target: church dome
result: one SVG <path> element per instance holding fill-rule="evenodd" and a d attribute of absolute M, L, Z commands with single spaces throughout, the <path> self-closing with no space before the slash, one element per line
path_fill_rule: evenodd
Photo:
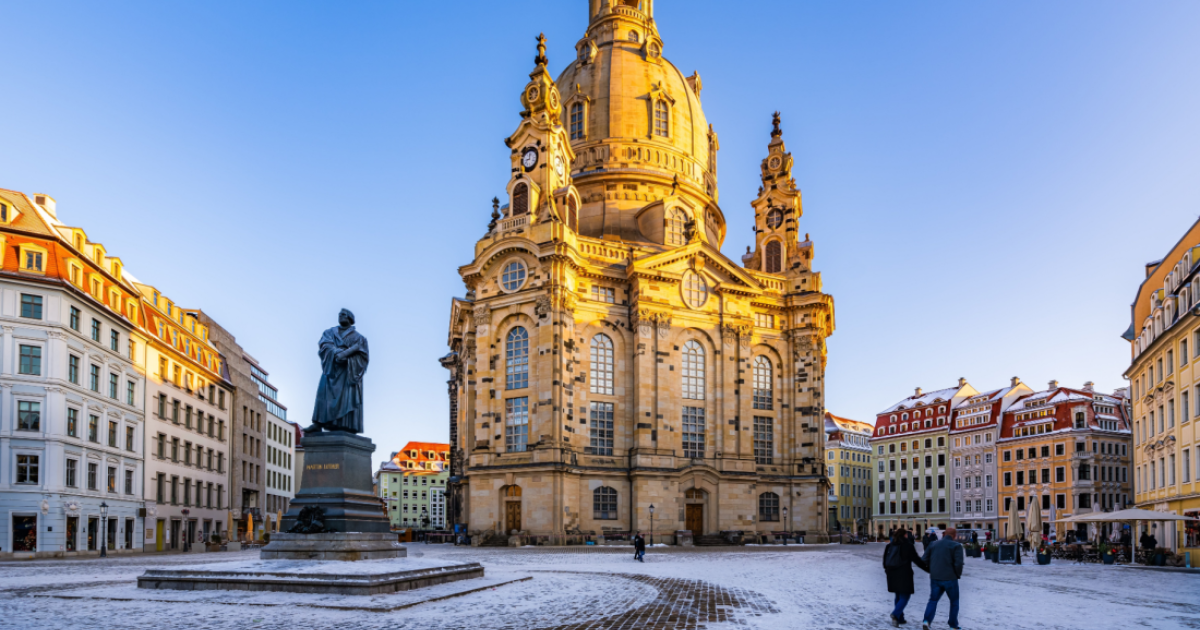
<path fill-rule="evenodd" d="M 674 197 L 696 223 L 708 225 L 705 238 L 718 246 L 724 235 L 724 219 L 717 205 L 716 156 L 718 141 L 710 128 L 700 103 L 701 81 L 698 74 L 687 76 L 662 56 L 663 44 L 653 19 L 653 0 L 589 0 L 589 26 L 585 37 L 576 44 L 576 56 L 555 82 L 563 98 L 562 115 L 576 157 L 571 174 L 582 195 L 581 234 L 598 237 L 617 236 L 630 241 L 661 242 L 660 236 L 647 234 L 647 221 L 639 218 L 639 210 L 666 197 Z"/>

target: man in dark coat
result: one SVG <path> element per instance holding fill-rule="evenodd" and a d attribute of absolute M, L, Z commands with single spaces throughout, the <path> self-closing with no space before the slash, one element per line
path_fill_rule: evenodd
<path fill-rule="evenodd" d="M 892 541 L 886 546 L 883 557 L 883 565 L 887 579 L 888 591 L 895 594 L 893 611 L 889 616 L 894 627 L 905 623 L 904 610 L 911 596 L 915 592 L 912 567 L 914 563 L 923 570 L 928 570 L 926 564 L 917 553 L 911 535 L 903 530 L 893 532 Z"/>
<path fill-rule="evenodd" d="M 635 551 L 634 559 L 638 561 L 644 562 L 644 557 L 646 546 L 645 540 L 639 531 L 635 536 L 633 540 Z"/>
<path fill-rule="evenodd" d="M 945 530 L 942 537 L 925 549 L 923 559 L 927 565 L 930 576 L 930 599 L 924 613 L 923 630 L 928 630 L 935 616 L 938 602 L 944 592 L 950 600 L 949 627 L 954 630 L 958 630 L 959 594 L 958 582 L 962 575 L 965 555 L 963 547 L 956 539 L 956 528 L 950 527 Z"/>
<path fill-rule="evenodd" d="M 367 339 L 356 331 L 354 314 L 344 308 L 339 314 L 339 326 L 325 330 L 319 342 L 319 355 L 322 365 L 322 374 L 318 387 L 312 425 L 302 430 L 307 434 L 328 430 L 358 434 L 363 432 L 363 380 L 369 360 Z"/>

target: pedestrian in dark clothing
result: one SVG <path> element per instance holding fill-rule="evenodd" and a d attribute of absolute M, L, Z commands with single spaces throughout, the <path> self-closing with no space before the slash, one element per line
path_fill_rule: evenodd
<path fill-rule="evenodd" d="M 902 531 L 896 533 L 885 549 L 883 556 L 883 565 L 887 579 L 888 591 L 894 593 L 894 608 L 890 616 L 893 627 L 907 622 L 903 612 L 911 596 L 915 592 L 912 567 L 914 563 L 923 570 L 929 571 L 926 564 L 917 553 L 911 536 Z"/>
<path fill-rule="evenodd" d="M 923 557 L 930 575 L 930 599 L 925 610 L 922 629 L 928 630 L 933 621 L 939 600 L 944 592 L 950 600 L 949 627 L 953 630 L 959 630 L 958 614 L 959 610 L 959 590 L 958 583 L 963 571 L 965 554 L 962 545 L 956 541 L 956 530 L 952 527 L 946 529 L 943 536 L 925 550 Z"/>
<path fill-rule="evenodd" d="M 972 532 L 971 537 L 971 543 L 977 545 L 978 543 L 978 533 L 976 532 Z"/>
<path fill-rule="evenodd" d="M 635 551 L 634 559 L 638 561 L 644 562 L 644 557 L 646 546 L 645 540 L 639 531 L 633 539 Z"/>
<path fill-rule="evenodd" d="M 1150 550 L 1156 549 L 1158 547 L 1158 543 L 1157 538 L 1152 534 L 1147 535 L 1147 543 L 1146 548 Z"/>

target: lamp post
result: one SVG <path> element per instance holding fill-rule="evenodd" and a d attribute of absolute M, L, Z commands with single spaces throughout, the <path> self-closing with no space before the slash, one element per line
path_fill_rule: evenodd
<path fill-rule="evenodd" d="M 787 546 L 790 532 L 788 517 L 788 509 L 785 505 L 782 509 L 784 524 L 784 545 Z"/>
<path fill-rule="evenodd" d="M 190 536 L 188 532 L 188 515 L 190 514 L 190 510 L 186 508 L 181 510 L 182 518 L 180 535 L 183 540 L 183 551 L 186 553 L 190 551 Z"/>
<path fill-rule="evenodd" d="M 104 558 L 107 557 L 106 549 L 107 547 L 107 525 L 106 525 L 109 506 L 104 502 L 102 502 L 99 507 L 102 521 L 100 534 L 101 538 L 100 557 Z"/>
<path fill-rule="evenodd" d="M 649 505 L 650 523 L 650 545 L 653 546 L 653 524 L 655 508 L 653 504 Z"/>

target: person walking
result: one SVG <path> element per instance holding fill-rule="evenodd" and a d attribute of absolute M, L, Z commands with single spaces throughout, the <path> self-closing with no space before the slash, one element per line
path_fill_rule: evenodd
<path fill-rule="evenodd" d="M 639 531 L 635 536 L 633 540 L 635 551 L 634 559 L 641 562 L 644 562 L 644 557 L 646 546 L 645 540 Z"/>
<path fill-rule="evenodd" d="M 930 576 L 930 598 L 923 617 L 923 630 L 929 630 L 937 610 L 937 606 L 942 594 L 946 594 L 950 600 L 949 627 L 953 630 L 960 630 L 958 618 L 959 606 L 959 587 L 958 582 L 961 577 L 964 565 L 964 548 L 956 539 L 956 528 L 948 527 L 941 538 L 925 549 L 923 558 Z"/>
<path fill-rule="evenodd" d="M 893 538 L 885 548 L 883 556 L 883 566 L 887 579 L 888 592 L 894 593 L 894 608 L 890 615 L 891 622 L 894 627 L 907 623 L 904 613 L 905 608 L 915 590 L 912 567 L 914 563 L 923 570 L 928 571 L 928 567 L 916 551 L 912 536 L 904 531 L 893 532 Z"/>

